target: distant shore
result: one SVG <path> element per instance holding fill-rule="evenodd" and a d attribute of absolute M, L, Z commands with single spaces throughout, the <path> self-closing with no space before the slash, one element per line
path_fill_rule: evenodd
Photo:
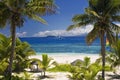
<path fill-rule="evenodd" d="M 66 54 L 48 54 L 49 57 L 53 58 L 56 62 L 61 63 L 68 63 L 68 64 L 72 62 L 77 59 L 79 59 L 83 60 L 85 56 L 86 57 L 90 57 L 91 61 L 92 62 L 96 62 L 94 61 L 100 57 L 99 54 L 68 54 L 64 53 Z M 33 55 L 35 56 L 30 56 L 30 58 L 36 58 L 41 60 L 42 59 L 42 55 Z"/>

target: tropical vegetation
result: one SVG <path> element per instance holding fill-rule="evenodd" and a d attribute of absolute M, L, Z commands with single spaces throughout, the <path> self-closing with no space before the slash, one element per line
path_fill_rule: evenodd
<path fill-rule="evenodd" d="M 42 23 L 47 24 L 45 23 L 47 22 L 40 17 L 48 14 L 52 14 L 55 13 L 56 5 L 54 4 L 54 0 L 0 0 L 0 27 L 2 28 L 6 26 L 7 25 L 11 26 L 10 27 L 11 35 L 11 40 L 12 38 L 11 43 L 12 41 L 11 46 L 11 51 L 9 60 L 9 64 L 7 68 L 7 72 L 8 72 L 7 74 L 11 76 L 12 70 L 12 66 L 15 52 L 16 38 L 16 28 L 18 27 L 22 27 L 25 21 L 25 18 L 28 17 L 28 18 L 36 20 Z"/>
<path fill-rule="evenodd" d="M 16 38 L 16 42 L 15 51 L 16 52 L 14 56 L 13 62 L 12 69 L 13 70 L 15 74 L 22 72 L 24 72 L 26 68 L 31 68 L 29 67 L 33 65 L 30 63 L 35 62 L 39 63 L 38 64 L 38 72 L 41 68 L 44 73 L 44 78 L 46 75 L 46 71 L 51 65 L 56 64 L 58 64 L 54 61 L 52 61 L 53 59 L 47 56 L 49 55 L 45 54 L 42 54 L 42 60 L 31 58 L 30 60 L 29 56 L 34 55 L 35 55 L 35 53 L 33 49 L 32 50 L 30 46 L 27 42 L 23 42 L 18 38 Z M 9 64 L 10 49 L 11 43 L 11 37 L 7 37 L 2 34 L 0 34 L 0 64 L 3 66 L 0 66 L 0 75 L 6 75 L 6 71 L 7 71 L 6 69 Z M 14 74 L 11 78 L 12 80 L 16 79 L 21 80 L 27 79 L 28 78 L 24 78 L 27 76 L 23 77 L 22 75 L 21 77 L 18 75 L 15 76 Z M 9 80 L 9 77 L 5 78 L 7 77 L 3 77 L 2 79 Z M 28 74 L 26 71 L 25 74 Z"/>
<path fill-rule="evenodd" d="M 71 66 L 70 73 L 73 75 L 69 75 L 70 79 L 75 80 L 97 80 L 97 78 L 98 72 L 102 70 L 102 68 L 101 64 L 97 62 L 91 63 L 90 58 L 89 57 L 85 57 L 83 61 L 80 61 L 73 66 Z M 109 66 L 105 66 L 105 70 L 110 71 L 110 67 Z M 102 79 L 99 75 L 99 80 L 103 80 Z"/>
<path fill-rule="evenodd" d="M 112 51 L 107 54 L 106 57 L 106 62 L 111 65 L 111 68 L 115 68 L 120 66 L 120 40 L 118 39 L 111 47 Z"/>
<path fill-rule="evenodd" d="M 35 53 L 33 49 L 31 49 L 30 45 L 26 42 L 21 42 L 17 37 L 16 41 L 15 52 L 16 52 L 14 56 L 12 70 L 16 72 L 19 72 L 24 71 L 25 68 L 29 68 L 27 67 L 31 64 L 29 64 L 31 61 L 32 60 L 28 58 L 30 57 L 28 56 L 35 55 Z M 9 64 L 10 49 L 11 45 L 11 37 L 7 37 L 2 34 L 0 34 L 0 64 L 3 66 L 0 66 L 0 75 L 6 75 L 7 67 Z"/>
<path fill-rule="evenodd" d="M 27 72 L 24 72 L 20 74 L 16 74 L 12 75 L 11 80 L 29 80 L 33 79 L 33 78 L 32 74 L 31 74 Z M 3 80 L 9 80 L 9 77 L 3 77 L 1 78 L 0 79 Z M 39 79 L 38 78 L 38 80 L 39 80 Z"/>
<path fill-rule="evenodd" d="M 44 78 L 46 75 L 46 70 L 52 65 L 56 64 L 56 62 L 51 60 L 53 60 L 53 59 L 47 56 L 49 55 L 46 54 L 42 54 L 42 60 L 40 61 L 41 63 L 41 69 L 42 67 L 44 74 Z"/>
<path fill-rule="evenodd" d="M 67 64 L 57 64 L 53 67 L 48 69 L 47 71 L 54 72 L 70 72 L 71 70 L 71 66 L 73 65 Z"/>
<path fill-rule="evenodd" d="M 86 41 L 89 46 L 96 38 L 100 38 L 101 47 L 102 63 L 102 78 L 105 79 L 105 54 L 106 56 L 105 51 L 105 36 L 106 36 L 110 43 L 111 44 L 115 42 L 114 34 L 115 32 L 119 32 L 120 28 L 116 23 L 116 22 L 120 22 L 120 13 L 119 15 L 120 9 L 120 1 L 118 0 L 88 0 L 88 5 L 89 5 L 86 9 L 85 7 L 85 12 L 84 14 L 80 14 L 76 15 L 72 18 L 73 23 L 74 21 L 73 25 L 70 25 L 67 30 L 69 30 L 79 27 L 81 27 L 92 24 L 93 25 L 93 29 L 88 34 L 86 38 Z"/>
<path fill-rule="evenodd" d="M 96 62 L 92 63 L 90 62 L 90 58 L 86 57 L 85 57 L 83 61 L 78 62 L 76 65 L 64 64 L 57 64 L 56 62 L 52 61 L 54 59 L 50 58 L 49 58 L 47 54 L 42 54 L 42 60 L 36 59 L 29 59 L 29 56 L 35 54 L 34 50 L 33 50 L 27 42 L 23 42 L 18 38 L 16 36 L 16 28 L 19 27 L 19 28 L 23 26 L 26 18 L 30 18 L 31 19 L 36 20 L 44 24 L 48 24 L 45 20 L 41 18 L 42 16 L 50 14 L 54 14 L 56 11 L 56 6 L 54 2 L 54 0 L 0 0 L 0 28 L 3 28 L 7 26 L 10 26 L 11 37 L 7 37 L 2 34 L 0 34 L 0 66 L 0 75 L 2 75 L 2 80 L 21 80 L 30 79 L 30 75 L 23 71 L 27 68 L 30 67 L 32 62 L 37 62 L 38 68 L 37 70 L 42 69 L 44 73 L 44 78 L 46 75 L 46 71 L 64 71 L 72 73 L 69 76 L 70 78 L 76 80 L 95 80 L 99 71 L 102 71 L 102 77 L 98 77 L 100 78 L 98 79 L 105 80 L 105 70 L 110 70 L 110 66 L 106 66 L 105 62 L 109 62 L 111 67 L 115 67 L 120 65 L 120 40 L 118 39 L 117 39 L 120 28 L 120 27 L 115 23 L 120 22 L 120 1 L 118 0 L 88 0 L 88 6 L 89 7 L 85 8 L 85 13 L 76 15 L 72 18 L 73 23 L 74 24 L 69 26 L 67 30 L 71 30 L 75 28 L 82 27 L 92 24 L 93 25 L 93 29 L 88 34 L 86 38 L 86 42 L 89 46 L 96 38 L 99 38 L 101 42 L 100 41 L 101 45 L 102 65 L 98 60 Z M 112 51 L 112 53 L 108 54 L 106 54 L 105 49 L 105 39 L 107 38 L 110 44 Z M 23 72 L 24 72 L 24 78 L 23 75 L 21 78 L 18 74 L 17 76 L 13 75 L 12 74 L 13 71 L 18 73 L 22 71 Z M 50 68 L 51 64 L 52 66 L 54 63 L 54 67 Z"/>
<path fill-rule="evenodd" d="M 13 71 L 18 72 L 24 71 L 24 69 L 29 67 L 31 60 L 30 58 L 29 60 L 29 56 L 34 55 L 35 55 L 35 52 L 30 46 L 27 42 L 21 42 L 17 37 L 16 42 L 15 52 L 16 52 L 14 56 L 15 56 L 13 60 L 14 61 L 13 64 Z M 21 65 L 22 65 L 22 66 L 21 67 Z"/>
<path fill-rule="evenodd" d="M 10 38 L 8 38 L 5 36 L 1 34 L 0 35 L 0 65 L 3 65 L 1 66 L 0 67 L 0 74 L 3 74 L 8 65 L 8 60 L 10 53 L 10 47 L 11 41 L 10 43 Z"/>

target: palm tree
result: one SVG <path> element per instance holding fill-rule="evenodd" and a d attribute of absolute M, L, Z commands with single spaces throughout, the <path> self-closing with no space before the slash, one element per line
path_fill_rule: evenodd
<path fill-rule="evenodd" d="M 6 25 L 10 25 L 11 35 L 12 39 L 11 42 L 12 40 L 11 48 L 11 52 L 9 62 L 8 71 L 7 75 L 8 73 L 10 77 L 11 76 L 12 70 L 12 66 L 13 60 L 15 49 L 16 41 L 15 43 L 16 39 L 15 41 L 16 37 L 16 27 L 22 27 L 25 20 L 26 16 L 29 18 L 36 20 L 42 23 L 46 24 L 46 21 L 41 18 L 40 16 L 45 16 L 43 15 L 51 14 L 55 13 L 56 5 L 54 4 L 54 0 L 0 0 L 0 27 L 4 27 Z"/>
<path fill-rule="evenodd" d="M 42 54 L 42 58 L 41 62 L 42 68 L 44 71 L 44 78 L 46 75 L 46 73 L 45 73 L 47 69 L 48 68 L 53 64 L 56 62 L 51 62 L 52 58 L 49 58 L 47 54 Z"/>
<path fill-rule="evenodd" d="M 83 14 L 75 15 L 72 19 L 72 20 L 74 23 L 74 24 L 69 26 L 67 30 L 71 30 L 71 29 L 79 27 L 84 26 L 91 24 L 93 25 L 93 28 L 91 32 L 89 32 L 86 38 L 86 41 L 89 46 L 96 38 L 100 38 L 101 43 L 101 47 L 102 61 L 102 67 L 103 65 L 102 72 L 102 78 L 105 79 L 104 77 L 105 71 L 104 73 L 105 61 L 105 35 L 111 44 L 115 41 L 114 37 L 114 33 L 115 31 L 120 29 L 118 25 L 115 24 L 115 22 L 119 22 L 120 20 L 120 13 L 119 15 L 120 8 L 120 4 L 119 0 L 88 0 L 89 4 L 90 5 L 86 8 L 85 9 L 85 13 Z"/>

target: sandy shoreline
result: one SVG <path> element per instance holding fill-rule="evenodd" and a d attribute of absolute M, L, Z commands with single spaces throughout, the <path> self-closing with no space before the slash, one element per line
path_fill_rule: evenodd
<path fill-rule="evenodd" d="M 90 57 L 91 61 L 92 62 L 93 62 L 98 58 L 100 57 L 99 54 L 49 54 L 51 55 L 48 54 L 49 57 L 53 58 L 56 62 L 61 63 L 70 63 L 77 59 L 79 59 L 83 60 L 85 56 L 86 57 Z M 41 60 L 42 59 L 42 55 L 33 55 L 35 56 L 30 56 L 30 58 L 36 58 Z"/>

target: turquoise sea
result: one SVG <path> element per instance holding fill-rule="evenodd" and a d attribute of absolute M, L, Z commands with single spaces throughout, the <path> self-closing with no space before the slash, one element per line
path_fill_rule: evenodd
<path fill-rule="evenodd" d="M 96 39 L 89 47 L 86 43 L 85 36 L 81 36 L 65 37 L 61 37 L 57 36 L 59 37 L 51 36 L 47 36 L 49 37 L 29 37 L 19 38 L 23 41 L 24 41 L 28 42 L 31 46 L 36 52 L 38 54 L 47 53 L 52 54 L 56 53 L 55 54 L 57 53 L 58 54 L 64 53 L 65 54 L 99 54 L 100 52 L 100 43 L 99 39 Z"/>

